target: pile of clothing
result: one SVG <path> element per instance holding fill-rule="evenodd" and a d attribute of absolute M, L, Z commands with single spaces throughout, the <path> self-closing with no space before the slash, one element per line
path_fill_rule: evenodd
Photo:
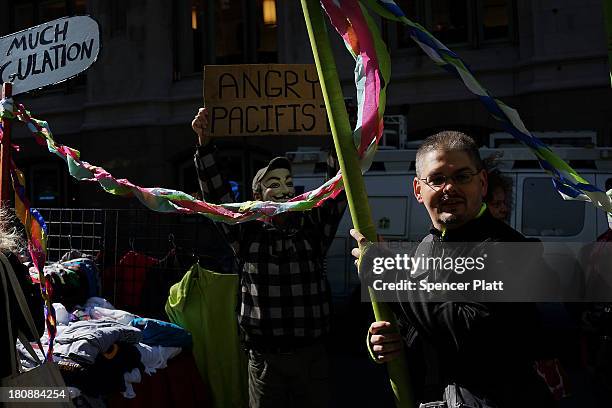
<path fill-rule="evenodd" d="M 54 303 L 58 325 L 53 351 L 53 359 L 58 363 L 66 384 L 77 388 L 84 394 L 95 397 L 110 395 L 120 391 L 126 399 L 136 397 L 132 384 L 141 382 L 143 374 L 153 375 L 158 369 L 166 367 L 167 361 L 180 353 L 183 348 L 191 348 L 192 344 L 191 334 L 180 327 L 171 323 L 151 319 L 141 318 L 123 310 L 117 310 L 107 300 L 92 296 L 81 306 L 74 307 L 70 313 L 64 304 Z M 36 365 L 20 342 L 17 347 L 20 353 L 22 366 L 27 369 Z M 50 343 L 46 333 L 41 339 L 44 349 Z M 33 345 L 42 359 L 43 352 Z"/>
<path fill-rule="evenodd" d="M 72 252 L 65 255 L 60 262 L 45 265 L 44 270 L 46 279 L 49 280 L 53 288 L 54 298 L 55 301 L 64 305 L 70 309 L 79 304 L 83 304 L 88 298 L 92 297 L 99 296 L 101 288 L 99 271 L 94 261 L 75 252 Z M 33 283 L 39 284 L 39 279 L 38 272 L 34 267 L 30 267 L 30 277 Z"/>

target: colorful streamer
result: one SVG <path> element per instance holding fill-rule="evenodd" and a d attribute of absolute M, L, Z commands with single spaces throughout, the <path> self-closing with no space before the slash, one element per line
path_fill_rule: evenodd
<path fill-rule="evenodd" d="M 15 211 L 16 215 L 24 227 L 28 241 L 28 250 L 32 259 L 34 266 L 38 272 L 41 295 L 44 301 L 44 307 L 45 323 L 49 338 L 49 345 L 45 356 L 48 361 L 52 361 L 53 351 L 53 344 L 57 331 L 57 326 L 55 310 L 52 304 L 53 289 L 50 282 L 45 279 L 44 272 L 44 267 L 46 259 L 47 247 L 47 226 L 41 214 L 35 209 L 31 207 L 25 193 L 25 179 L 23 174 L 15 165 L 11 157 L 9 168 L 15 195 Z M 15 118 L 12 101 L 10 100 L 3 100 L 0 109 L 0 141 L 2 141 L 3 135 L 2 118 L 13 119 Z M 13 144 L 12 149 L 19 150 Z"/>
<path fill-rule="evenodd" d="M 189 214 L 202 214 L 213 220 L 233 224 L 254 220 L 268 221 L 274 215 L 289 211 L 305 211 L 320 205 L 323 201 L 340 193 L 344 187 L 340 173 L 315 190 L 304 193 L 284 203 L 253 201 L 225 204 L 212 204 L 195 198 L 184 192 L 156 187 L 148 188 L 138 186 L 125 179 L 117 179 L 101 167 L 92 165 L 80 159 L 80 152 L 70 147 L 58 143 L 54 140 L 49 126 L 47 122 L 32 118 L 31 114 L 20 104 L 14 108 L 11 100 L 0 100 L 0 118 L 14 119 L 23 122 L 36 137 L 38 142 L 46 145 L 49 151 L 62 158 L 67 164 L 69 172 L 77 180 L 98 182 L 103 189 L 109 193 L 126 197 L 135 197 L 150 209 L 160 212 L 175 212 Z"/>
<path fill-rule="evenodd" d="M 587 201 L 612 214 L 612 190 L 605 192 L 601 189 L 591 184 L 559 157 L 544 143 L 527 130 L 517 111 L 490 95 L 488 91 L 477 81 L 470 69 L 459 56 L 444 45 L 420 25 L 409 20 L 398 5 L 392 0 L 359 0 L 369 6 L 382 17 L 401 23 L 408 27 L 410 36 L 435 63 L 462 80 L 468 90 L 478 97 L 495 119 L 501 122 L 504 129 L 532 150 L 544 170 L 553 177 L 553 185 L 565 200 L 576 200 Z M 334 0 L 343 10 L 351 3 L 357 2 L 357 0 Z"/>
<path fill-rule="evenodd" d="M 25 194 L 25 179 L 23 173 L 17 168 L 12 160 L 10 169 L 14 192 L 15 192 L 15 214 L 24 226 L 28 241 L 28 249 L 34 265 L 38 273 L 41 291 L 45 306 L 44 310 L 46 326 L 49 337 L 49 345 L 46 355 L 47 361 L 52 361 L 53 349 L 53 342 L 57 332 L 57 325 L 55 311 L 52 305 L 53 288 L 50 281 L 47 280 L 44 275 L 44 267 L 46 259 L 47 247 L 47 226 L 42 216 L 36 209 L 32 208 Z"/>
<path fill-rule="evenodd" d="M 347 48 L 355 60 L 355 77 L 358 111 L 356 128 L 353 133 L 353 138 L 361 164 L 362 173 L 367 171 L 373 161 L 378 143 L 383 133 L 383 121 L 386 102 L 386 88 L 390 78 L 390 58 L 389 54 L 376 25 L 365 10 L 361 8 L 358 2 L 342 2 L 334 0 L 322 0 L 321 4 L 330 18 L 334 27 L 343 39 Z"/>

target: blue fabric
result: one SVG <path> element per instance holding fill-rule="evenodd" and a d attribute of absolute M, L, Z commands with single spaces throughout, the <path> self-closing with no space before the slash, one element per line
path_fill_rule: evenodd
<path fill-rule="evenodd" d="M 61 264 L 65 267 L 76 267 L 85 274 L 87 279 L 89 288 L 88 297 L 95 297 L 100 296 L 101 292 L 100 290 L 99 273 L 96 266 L 94 261 L 90 259 L 84 258 L 76 259 L 62 262 Z"/>
<path fill-rule="evenodd" d="M 231 180 L 229 181 L 231 188 L 231 189 L 234 195 L 235 200 L 239 200 L 240 198 L 240 187 L 238 183 L 239 182 L 231 181 Z"/>
<path fill-rule="evenodd" d="M 188 348 L 192 346 L 192 334 L 175 324 L 154 319 L 144 318 L 136 318 L 131 321 L 131 325 L 141 330 L 143 335 L 142 343 L 152 346 L 177 347 Z"/>

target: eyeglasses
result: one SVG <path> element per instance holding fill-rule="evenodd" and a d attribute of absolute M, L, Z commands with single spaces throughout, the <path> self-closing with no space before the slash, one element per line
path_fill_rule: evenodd
<path fill-rule="evenodd" d="M 440 175 L 438 174 L 419 179 L 419 180 L 423 181 L 429 185 L 433 190 L 438 190 L 446 185 L 450 180 L 455 184 L 460 185 L 464 185 L 470 183 L 474 177 L 481 171 L 471 172 L 466 171 L 450 176 Z"/>

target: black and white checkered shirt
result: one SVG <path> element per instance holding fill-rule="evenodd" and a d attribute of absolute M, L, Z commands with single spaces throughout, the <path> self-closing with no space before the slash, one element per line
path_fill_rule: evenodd
<path fill-rule="evenodd" d="M 330 321 L 330 291 L 324 268 L 324 260 L 328 249 L 332 242 L 347 204 L 344 192 L 335 199 L 331 199 L 311 211 L 283 214 L 282 227 L 257 221 L 234 225 L 219 223 L 220 230 L 224 233 L 242 266 L 239 323 L 249 342 L 261 341 L 271 345 L 285 345 L 298 344 L 320 337 L 328 332 Z M 214 158 L 214 146 L 198 147 L 195 157 L 195 162 L 203 197 L 207 202 L 216 203 L 235 202 L 230 186 L 219 171 Z"/>

